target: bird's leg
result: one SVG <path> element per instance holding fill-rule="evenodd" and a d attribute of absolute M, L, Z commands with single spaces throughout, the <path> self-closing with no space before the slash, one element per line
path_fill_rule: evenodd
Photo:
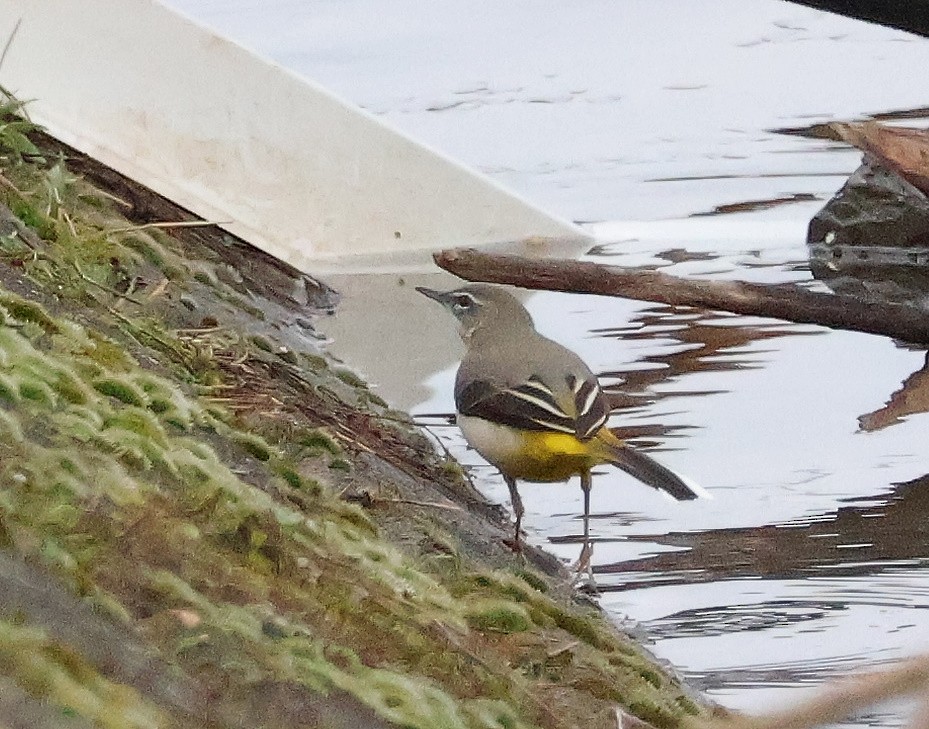
<path fill-rule="evenodd" d="M 522 548 L 521 535 L 521 522 L 524 511 L 523 504 L 517 488 L 516 480 L 504 474 L 504 479 L 508 487 L 510 496 L 511 504 L 515 518 L 515 525 L 514 538 L 511 542 L 506 543 L 516 552 L 521 552 Z"/>
<path fill-rule="evenodd" d="M 588 587 L 596 591 L 596 585 L 593 573 L 592 562 L 593 547 L 589 535 L 590 496 L 592 485 L 592 475 L 589 470 L 581 473 L 581 486 L 583 493 L 584 503 L 583 526 L 584 531 L 583 536 L 583 545 L 581 553 L 576 566 L 576 571 L 578 575 L 586 570 L 588 578 Z"/>

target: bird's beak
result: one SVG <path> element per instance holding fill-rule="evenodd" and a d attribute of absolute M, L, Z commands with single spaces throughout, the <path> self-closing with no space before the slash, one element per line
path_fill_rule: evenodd
<path fill-rule="evenodd" d="M 448 297 L 447 293 L 438 291 L 425 287 L 417 286 L 415 290 L 427 297 L 436 301 L 444 306 L 448 305 Z"/>

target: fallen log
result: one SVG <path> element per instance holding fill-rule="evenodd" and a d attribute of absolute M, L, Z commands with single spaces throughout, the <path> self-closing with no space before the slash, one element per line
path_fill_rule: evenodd
<path fill-rule="evenodd" d="M 635 269 L 564 259 L 534 259 L 516 255 L 492 253 L 467 248 L 443 250 L 434 255 L 435 262 L 442 268 L 466 280 L 505 284 L 526 288 L 621 297 L 666 304 L 716 310 L 886 336 L 916 344 L 929 345 L 929 312 L 909 305 L 865 301 L 854 297 L 811 291 L 792 284 L 764 285 L 738 281 L 714 281 L 678 278 L 655 270 Z"/>
<path fill-rule="evenodd" d="M 837 122 L 829 125 L 839 138 L 876 159 L 880 165 L 894 172 L 925 195 L 929 193 L 929 134 L 925 129 L 905 127 L 892 127 L 873 122 L 857 123 L 841 123 Z"/>

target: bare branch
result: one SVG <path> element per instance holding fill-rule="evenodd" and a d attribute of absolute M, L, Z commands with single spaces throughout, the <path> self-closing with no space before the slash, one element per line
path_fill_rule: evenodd
<path fill-rule="evenodd" d="M 678 278 L 653 270 L 623 268 L 589 262 L 559 259 L 534 259 L 514 255 L 489 253 L 473 249 L 453 249 L 439 252 L 433 257 L 439 266 L 466 280 L 508 284 L 528 288 L 623 297 L 672 305 L 724 311 L 887 336 L 914 343 L 929 344 L 929 318 L 926 311 L 902 304 L 868 302 L 854 297 L 810 291 L 795 285 L 764 285 L 738 281 L 714 281 Z"/>

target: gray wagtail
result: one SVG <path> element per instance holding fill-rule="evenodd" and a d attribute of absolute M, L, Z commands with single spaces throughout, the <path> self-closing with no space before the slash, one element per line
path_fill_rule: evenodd
<path fill-rule="evenodd" d="M 584 498 L 584 543 L 578 570 L 590 567 L 589 516 L 592 467 L 611 463 L 651 487 L 667 492 L 678 501 L 697 498 L 695 490 L 671 470 L 626 445 L 606 427 L 610 406 L 594 374 L 576 353 L 538 333 L 528 312 L 515 297 L 502 288 L 484 284 L 472 284 L 445 293 L 418 286 L 417 291 L 445 306 L 459 321 L 459 333 L 467 349 L 457 373 L 454 392 L 458 424 L 467 442 L 484 458 L 499 469 L 508 487 L 515 516 L 515 549 L 520 549 L 520 525 L 524 510 L 516 485 L 517 479 L 538 482 L 559 482 L 579 474 Z"/>

